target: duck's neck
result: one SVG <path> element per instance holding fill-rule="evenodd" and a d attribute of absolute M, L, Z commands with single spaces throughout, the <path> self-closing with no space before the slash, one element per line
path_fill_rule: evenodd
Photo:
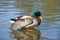
<path fill-rule="evenodd" d="M 39 18 L 39 16 L 33 16 L 33 18 Z"/>

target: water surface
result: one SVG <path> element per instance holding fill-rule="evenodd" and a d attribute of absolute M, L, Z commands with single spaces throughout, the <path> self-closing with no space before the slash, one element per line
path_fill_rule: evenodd
<path fill-rule="evenodd" d="M 11 34 L 11 30 L 9 29 L 11 24 L 9 21 L 9 19 L 14 18 L 20 15 L 31 15 L 29 14 L 33 11 L 31 10 L 37 9 L 41 11 L 43 19 L 41 25 L 38 27 L 36 28 L 41 31 L 41 40 L 60 40 L 60 0 L 0 0 L 0 32 L 1 36 L 0 34 L 0 40 L 16 40 L 16 38 L 12 38 L 10 34 Z"/>

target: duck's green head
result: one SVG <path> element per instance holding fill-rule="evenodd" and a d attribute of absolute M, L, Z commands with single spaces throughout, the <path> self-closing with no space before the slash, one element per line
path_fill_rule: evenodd
<path fill-rule="evenodd" d="M 42 20 L 41 12 L 39 10 L 35 10 L 32 12 L 32 16 L 37 16 Z"/>
<path fill-rule="evenodd" d="M 41 12 L 39 10 L 35 10 L 32 12 L 32 16 L 41 16 Z"/>

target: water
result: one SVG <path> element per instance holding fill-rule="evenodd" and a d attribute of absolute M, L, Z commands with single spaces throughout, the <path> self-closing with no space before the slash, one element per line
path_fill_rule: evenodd
<path fill-rule="evenodd" d="M 11 37 L 10 33 L 11 35 L 11 30 L 9 29 L 11 24 L 9 21 L 9 19 L 14 18 L 20 15 L 30 15 L 30 14 L 32 10 L 37 9 L 41 11 L 43 18 L 42 22 L 39 28 L 38 26 L 37 29 L 41 31 L 41 40 L 60 40 L 60 0 L 0 0 L 0 40 L 16 40 L 16 38 Z M 18 38 L 17 40 L 19 40 Z"/>

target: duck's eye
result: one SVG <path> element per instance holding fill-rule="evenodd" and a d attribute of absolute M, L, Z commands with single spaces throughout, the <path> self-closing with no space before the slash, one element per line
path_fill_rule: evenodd
<path fill-rule="evenodd" d="M 25 19 L 21 19 L 21 21 L 25 22 Z"/>

